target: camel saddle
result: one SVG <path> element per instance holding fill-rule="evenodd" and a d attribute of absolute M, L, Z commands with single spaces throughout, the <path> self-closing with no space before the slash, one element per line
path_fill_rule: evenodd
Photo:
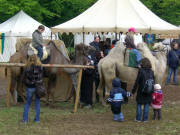
<path fill-rule="evenodd" d="M 137 65 L 136 58 L 137 60 L 136 56 L 137 58 L 136 54 L 131 51 L 131 49 L 127 48 L 125 49 L 124 58 L 124 65 L 130 67 L 136 68 Z"/>
<path fill-rule="evenodd" d="M 50 60 L 50 49 L 46 47 L 43 47 L 43 55 L 41 61 L 43 64 L 48 64 L 48 63 Z M 37 49 L 32 46 L 32 44 L 31 42 L 28 48 L 28 51 L 27 56 L 29 56 L 35 54 L 37 55 L 38 53 Z"/>

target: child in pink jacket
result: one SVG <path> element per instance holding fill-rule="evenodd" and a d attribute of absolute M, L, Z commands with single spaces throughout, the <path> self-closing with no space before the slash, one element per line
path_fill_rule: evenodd
<path fill-rule="evenodd" d="M 155 84 L 154 87 L 154 93 L 152 95 L 152 99 L 153 99 L 152 103 L 152 107 L 154 112 L 154 116 L 153 119 L 155 120 L 156 119 L 160 120 L 161 118 L 161 110 L 163 98 L 163 95 L 160 84 Z"/>

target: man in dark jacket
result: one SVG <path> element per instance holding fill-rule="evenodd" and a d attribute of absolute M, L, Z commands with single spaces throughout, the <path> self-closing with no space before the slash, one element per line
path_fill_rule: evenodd
<path fill-rule="evenodd" d="M 42 33 L 44 32 L 45 28 L 43 25 L 40 25 L 37 30 L 34 31 L 32 35 L 32 46 L 37 49 L 38 53 L 37 55 L 40 59 L 40 61 L 43 55 L 43 46 L 46 46 L 43 44 L 43 40 Z"/>
<path fill-rule="evenodd" d="M 121 88 L 121 83 L 119 78 L 115 78 L 112 83 L 113 87 L 114 88 L 110 91 L 110 95 L 108 99 L 107 98 L 107 103 L 108 101 L 111 105 L 111 108 L 112 112 L 114 115 L 114 121 L 116 121 L 120 120 L 121 122 L 124 121 L 124 117 L 122 112 L 121 111 L 121 106 L 123 102 L 125 97 L 127 97 L 131 95 L 129 92 L 127 92 Z"/>
<path fill-rule="evenodd" d="M 90 54 L 91 58 L 94 62 L 95 69 L 95 73 L 93 77 L 94 77 L 94 80 L 96 88 L 96 99 L 98 103 L 99 100 L 99 96 L 97 92 L 97 89 L 99 84 L 99 80 L 98 65 L 99 61 L 101 58 L 103 54 L 102 53 L 104 52 L 100 51 L 100 49 L 99 44 L 100 40 L 99 36 L 97 36 L 93 39 L 95 40 L 89 44 L 95 48 L 95 51 L 91 52 Z"/>
<path fill-rule="evenodd" d="M 81 89 L 80 94 L 81 95 L 80 98 L 80 103 L 81 107 L 86 106 L 90 109 L 92 107 L 93 101 L 92 103 L 93 89 L 93 78 L 94 70 L 92 69 L 84 69 L 82 75 Z M 86 57 L 86 65 L 90 65 L 93 66 L 93 62 L 90 58 L 89 56 L 87 59 Z"/>
<path fill-rule="evenodd" d="M 178 72 L 178 68 L 180 57 L 180 50 L 178 50 L 178 44 L 175 42 L 173 42 L 172 45 L 172 50 L 168 53 L 167 58 L 167 64 L 169 67 L 168 71 L 168 75 L 166 84 L 169 84 L 171 80 L 172 71 L 173 73 L 174 71 L 174 74 L 173 81 L 176 86 L 178 83 L 177 78 Z"/>

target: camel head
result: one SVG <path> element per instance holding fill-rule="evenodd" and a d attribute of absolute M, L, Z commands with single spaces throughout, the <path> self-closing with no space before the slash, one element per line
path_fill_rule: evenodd
<path fill-rule="evenodd" d="M 95 51 L 95 48 L 92 46 L 88 46 L 84 44 L 80 43 L 82 44 L 75 45 L 75 54 L 78 55 L 88 56 L 92 51 Z"/>
<path fill-rule="evenodd" d="M 153 50 L 156 52 L 163 52 L 167 54 L 167 53 L 170 49 L 167 45 L 163 45 L 162 42 L 157 42 L 159 43 L 155 43 L 153 47 Z"/>

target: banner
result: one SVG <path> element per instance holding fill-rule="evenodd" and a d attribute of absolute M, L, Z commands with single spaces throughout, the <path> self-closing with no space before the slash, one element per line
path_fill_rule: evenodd
<path fill-rule="evenodd" d="M 0 53 L 3 54 L 4 48 L 5 35 L 4 33 L 0 33 Z"/>

